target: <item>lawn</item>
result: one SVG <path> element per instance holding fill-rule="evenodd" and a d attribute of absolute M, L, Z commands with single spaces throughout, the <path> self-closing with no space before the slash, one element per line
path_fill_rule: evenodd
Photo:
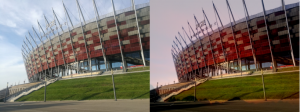
<path fill-rule="evenodd" d="M 47 100 L 82 100 L 105 99 L 114 99 L 112 80 L 111 74 L 110 76 L 103 76 L 86 78 L 67 80 L 61 80 L 47 86 Z M 116 91 L 116 95 L 118 99 L 148 99 L 150 94 L 149 95 L 149 90 L 150 72 L 141 72 L 139 73 L 132 73 L 126 74 L 114 75 L 114 79 Z M 17 101 L 44 101 L 44 87 L 26 96 L 21 97 Z"/>
<path fill-rule="evenodd" d="M 299 70 L 299 66 L 295 66 L 297 67 L 291 67 L 281 68 L 276 71 L 278 72 L 288 71 Z"/>
<path fill-rule="evenodd" d="M 262 82 L 262 76 L 252 76 L 250 77 L 245 77 L 235 78 L 216 80 L 210 80 L 202 84 L 196 86 L 196 97 L 198 101 L 203 100 L 227 100 L 250 99 L 262 99 L 264 98 Z M 264 79 L 267 99 L 299 99 L 299 72 L 293 72 L 291 73 L 284 73 L 276 74 L 264 75 Z M 174 96 L 168 100 L 185 101 L 190 101 L 194 99 L 194 87 L 190 89 L 181 93 L 181 94 Z"/>
<path fill-rule="evenodd" d="M 127 72 L 142 71 L 143 70 L 150 70 L 150 67 L 148 66 L 145 67 L 139 67 L 127 69 Z"/>

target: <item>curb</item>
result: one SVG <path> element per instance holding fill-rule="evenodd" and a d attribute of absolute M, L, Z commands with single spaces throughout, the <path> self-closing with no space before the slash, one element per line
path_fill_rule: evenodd
<path fill-rule="evenodd" d="M 63 79 L 58 79 L 61 80 L 67 80 L 72 79 L 85 78 L 92 77 L 105 76 L 112 75 L 110 74 L 104 74 L 100 75 L 90 75 L 78 77 L 69 78 Z M 113 74 L 116 75 L 124 74 L 133 73 L 146 72 L 151 71 L 149 70 L 146 70 L 142 71 L 129 72 L 115 73 Z"/>
<path fill-rule="evenodd" d="M 234 78 L 243 77 L 254 76 L 258 76 L 262 74 L 255 74 L 253 75 L 247 75 L 239 76 L 241 75 L 234 76 L 230 76 L 221 78 L 209 79 L 210 80 L 216 80 L 223 79 Z M 299 70 L 295 70 L 291 71 L 279 72 L 268 73 L 264 73 L 263 75 L 267 75 L 274 74 L 284 73 L 297 72 L 298 71 L 299 73 Z"/>
<path fill-rule="evenodd" d="M 231 100 L 233 101 L 225 100 L 210 100 L 196 101 L 197 102 L 203 102 L 216 103 L 220 103 L 231 102 L 238 101 L 253 102 L 272 102 L 277 101 L 275 102 L 282 101 L 292 101 L 290 100 L 295 101 L 299 100 L 298 101 L 300 100 L 298 99 L 267 99 L 267 101 L 264 101 L 264 99 L 247 99 L 243 100 Z M 195 102 L 193 101 L 173 101 L 176 102 Z M 167 103 L 173 103 L 171 102 L 164 102 Z"/>
<path fill-rule="evenodd" d="M 114 99 L 97 99 L 93 100 L 50 100 L 45 102 L 61 102 L 67 101 L 65 102 L 70 101 L 114 101 Z M 150 103 L 150 98 L 148 99 L 117 99 L 117 101 L 125 101 L 140 100 L 149 100 Z M 45 101 L 15 101 L 18 102 L 43 102 Z M 9 102 L 12 103 L 14 102 Z"/>

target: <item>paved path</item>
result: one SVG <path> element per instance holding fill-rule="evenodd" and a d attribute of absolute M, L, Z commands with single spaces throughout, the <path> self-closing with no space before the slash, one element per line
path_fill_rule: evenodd
<path fill-rule="evenodd" d="M 150 100 L 148 99 L 141 99 L 133 100 L 119 99 L 118 101 L 110 100 L 96 100 L 76 101 L 58 101 L 38 102 L 21 102 L 5 103 L 1 102 L 0 105 L 0 112 L 52 112 L 148 112 L 150 109 Z"/>
<path fill-rule="evenodd" d="M 214 79 L 214 77 L 211 79 L 208 80 L 216 80 L 230 78 L 244 77 L 255 76 L 261 76 L 261 74 L 257 74 L 247 75 L 243 75 L 241 76 L 240 74 L 238 75 L 239 74 L 235 75 L 230 75 L 229 73 L 229 76 L 224 75 L 221 79 L 221 77 L 215 77 Z M 299 70 L 294 70 L 292 71 L 275 72 L 271 72 L 263 73 L 263 75 L 275 74 L 284 73 L 299 72 Z"/>
<path fill-rule="evenodd" d="M 175 102 L 155 103 L 151 103 L 150 106 L 151 106 L 150 110 L 154 112 L 183 112 L 181 111 L 190 112 L 299 112 L 299 99 L 295 99 L 289 100 L 291 99 L 281 100 L 277 99 L 265 101 L 261 99 L 262 100 L 245 100 L 225 101 L 219 101 L 211 102 L 207 101 L 193 102 Z"/>
<path fill-rule="evenodd" d="M 112 75 L 110 74 L 102 74 L 100 75 L 89 75 L 74 77 L 68 78 L 58 79 L 61 80 L 67 80 L 72 79 L 85 78 L 92 77 L 105 76 Z M 144 72 L 148 72 L 151 70 L 142 70 L 144 71 L 140 71 L 128 72 L 119 72 L 113 74 L 115 75 L 125 74 L 134 73 Z"/>

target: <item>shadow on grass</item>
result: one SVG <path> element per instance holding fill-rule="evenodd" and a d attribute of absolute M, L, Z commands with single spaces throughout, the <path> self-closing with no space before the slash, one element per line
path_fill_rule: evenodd
<path fill-rule="evenodd" d="M 219 96 L 215 98 L 213 99 L 216 100 L 223 97 L 224 96 L 226 95 L 224 94 Z"/>
<path fill-rule="evenodd" d="M 71 95 L 61 100 L 67 100 L 72 97 L 76 95 L 74 94 L 72 95 Z"/>
<path fill-rule="evenodd" d="M 150 92 L 147 92 L 145 93 L 131 99 L 137 99 L 147 94 L 150 94 Z"/>
<path fill-rule="evenodd" d="M 188 97 L 185 97 L 181 100 L 184 101 L 194 101 L 194 97 L 197 102 L 197 100 L 198 99 L 193 96 L 186 96 Z"/>
<path fill-rule="evenodd" d="M 28 101 L 33 97 L 31 96 L 27 96 L 27 99 L 26 96 L 23 96 L 19 98 L 14 101 Z M 34 101 L 41 101 L 39 100 L 31 100 Z M 26 98 L 23 98 L 24 97 Z M 24 99 L 21 99 L 22 98 Z M 22 100 L 19 100 L 20 99 Z"/>
<path fill-rule="evenodd" d="M 100 93 L 113 92 L 113 89 L 109 89 L 109 90 L 103 92 L 95 93 L 89 96 L 83 98 L 78 101 L 84 100 L 88 100 L 97 95 L 102 94 Z M 119 90 L 117 89 L 119 88 L 115 88 L 115 91 Z M 112 93 L 112 94 L 113 94 L 114 93 Z"/>
<path fill-rule="evenodd" d="M 283 98 L 282 99 L 294 98 L 296 98 L 294 97 L 299 98 L 299 92 L 297 92 L 291 95 Z"/>
<path fill-rule="evenodd" d="M 242 94 L 242 95 L 236 97 L 232 97 L 234 98 L 228 100 L 228 101 L 241 100 L 241 97 L 248 95 L 252 93 L 258 92 L 262 92 L 264 90 L 262 89 L 258 89 L 258 90 L 251 92 Z M 267 90 L 267 88 L 264 89 Z"/>

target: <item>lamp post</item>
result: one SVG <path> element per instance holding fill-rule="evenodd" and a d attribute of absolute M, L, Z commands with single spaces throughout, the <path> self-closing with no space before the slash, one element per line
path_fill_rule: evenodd
<path fill-rule="evenodd" d="M 195 80 L 194 93 L 194 103 L 196 100 L 196 76 L 195 79 L 193 80 Z"/>
<path fill-rule="evenodd" d="M 46 71 L 45 74 L 45 84 L 44 97 L 44 102 L 46 102 L 46 85 L 47 81 L 46 76 Z"/>
<path fill-rule="evenodd" d="M 264 100 L 267 101 L 266 96 L 265 87 L 264 83 L 263 70 L 261 68 L 262 80 L 263 88 L 264 96 Z"/>
<path fill-rule="evenodd" d="M 113 70 L 111 69 L 112 80 L 113 84 L 113 88 L 115 101 L 117 101 L 116 93 L 115 88 L 114 78 L 113 74 Z"/>

